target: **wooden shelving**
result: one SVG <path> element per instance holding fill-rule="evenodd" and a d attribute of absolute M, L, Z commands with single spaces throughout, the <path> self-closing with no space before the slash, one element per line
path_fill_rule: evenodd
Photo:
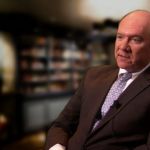
<path fill-rule="evenodd" d="M 66 39 L 62 39 L 54 37 L 46 36 L 33 36 L 28 38 L 34 41 L 28 41 L 31 45 L 27 43 L 23 43 L 18 52 L 18 71 L 19 77 L 18 88 L 21 93 L 25 95 L 52 95 L 56 94 L 72 92 L 77 88 L 82 77 L 86 69 L 90 64 L 90 57 L 89 53 L 85 50 L 80 49 L 75 41 L 70 41 Z"/>

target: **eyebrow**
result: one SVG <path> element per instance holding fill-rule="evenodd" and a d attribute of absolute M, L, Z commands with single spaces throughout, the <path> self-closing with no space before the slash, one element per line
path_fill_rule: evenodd
<path fill-rule="evenodd" d="M 134 37 L 141 37 L 142 39 L 142 36 L 137 34 L 130 34 L 120 33 L 118 31 L 116 35 L 122 35 Z"/>

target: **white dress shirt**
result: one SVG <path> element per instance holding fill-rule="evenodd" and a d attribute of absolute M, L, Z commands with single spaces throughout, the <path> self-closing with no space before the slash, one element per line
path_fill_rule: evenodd
<path fill-rule="evenodd" d="M 129 79 L 126 84 L 124 89 L 122 90 L 124 91 L 136 78 L 145 70 L 150 66 L 150 63 L 147 65 L 141 70 L 137 72 L 132 73 L 132 78 Z M 118 76 L 123 73 L 124 73 L 128 72 L 124 69 L 120 68 L 119 71 Z"/>

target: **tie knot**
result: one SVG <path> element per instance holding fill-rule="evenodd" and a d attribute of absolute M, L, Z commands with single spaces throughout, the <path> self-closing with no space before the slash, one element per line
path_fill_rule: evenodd
<path fill-rule="evenodd" d="M 128 73 L 124 73 L 120 75 L 120 79 L 121 81 L 125 81 L 129 80 L 132 76 L 132 73 L 126 72 Z"/>

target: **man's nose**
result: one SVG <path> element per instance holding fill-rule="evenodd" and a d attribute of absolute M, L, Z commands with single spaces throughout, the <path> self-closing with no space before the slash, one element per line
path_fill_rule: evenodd
<path fill-rule="evenodd" d="M 124 39 L 124 41 L 123 39 L 120 45 L 120 47 L 122 50 L 126 50 L 126 51 L 130 50 L 129 40 L 128 39 Z"/>

